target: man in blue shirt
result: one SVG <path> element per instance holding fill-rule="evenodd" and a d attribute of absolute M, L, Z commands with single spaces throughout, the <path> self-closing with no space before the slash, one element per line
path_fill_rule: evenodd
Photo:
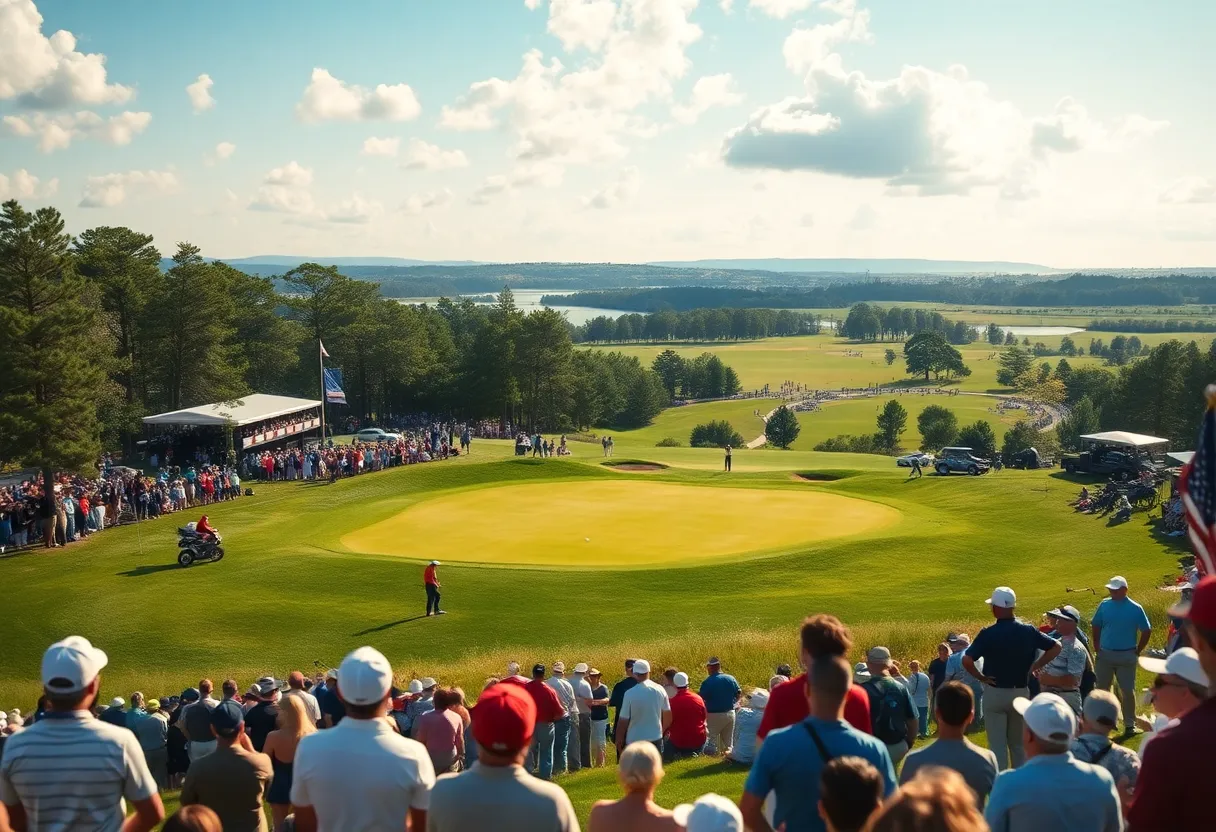
<path fill-rule="evenodd" d="M 821 773 L 827 762 L 842 757 L 858 757 L 871 763 L 882 776 L 884 795 L 890 795 L 896 788 L 894 770 L 888 753 L 882 742 L 851 727 L 843 719 L 845 698 L 852 681 L 852 668 L 843 657 L 825 655 L 814 659 L 807 670 L 807 691 L 810 716 L 802 722 L 770 732 L 762 745 L 747 779 L 740 806 L 747 828 L 756 832 L 769 832 L 773 829 L 764 817 L 763 804 L 769 792 L 774 790 L 776 799 L 774 824 L 788 832 L 827 832 L 818 809 L 820 797 L 819 786 Z"/>
<path fill-rule="evenodd" d="M 1043 832 L 1047 830 L 1068 830 L 1072 832 L 1122 832 L 1123 826 L 1120 803 L 1113 778 L 1104 768 L 1076 760 L 1068 749 L 1076 727 L 1076 718 L 1070 706 L 1056 694 L 1043 693 L 1031 701 L 1021 697 L 1014 701 L 1014 708 L 1024 721 L 1023 738 L 1028 760 L 1021 768 L 1002 772 L 996 779 L 985 813 L 985 818 L 992 832 Z"/>
<path fill-rule="evenodd" d="M 716 656 L 708 659 L 706 665 L 708 676 L 699 689 L 699 694 L 704 701 L 707 710 L 708 754 L 727 754 L 730 750 L 733 738 L 735 718 L 735 707 L 741 696 L 741 688 L 734 677 L 721 671 L 721 661 Z"/>
<path fill-rule="evenodd" d="M 972 644 L 966 649 L 962 662 L 967 673 L 984 684 L 983 704 L 989 748 L 996 756 L 999 769 L 1018 768 L 1024 761 L 1022 719 L 1013 706 L 1015 699 L 1028 697 L 1028 676 L 1051 662 L 1061 651 L 1061 643 L 1040 632 L 1037 628 L 1014 617 L 1016 594 L 1008 587 L 996 587 L 988 601 L 996 623 L 981 630 Z M 984 659 L 982 671 L 977 668 L 976 660 Z M 1044 651 L 1036 661 L 1036 652 Z"/>
<path fill-rule="evenodd" d="M 1128 584 L 1123 576 L 1115 576 L 1106 584 L 1110 597 L 1099 604 L 1092 620 L 1092 636 L 1095 659 L 1096 687 L 1105 690 L 1111 690 L 1113 680 L 1118 681 L 1126 737 L 1135 733 L 1135 678 L 1138 658 L 1147 645 L 1151 635 L 1151 624 L 1142 606 L 1128 597 Z"/>

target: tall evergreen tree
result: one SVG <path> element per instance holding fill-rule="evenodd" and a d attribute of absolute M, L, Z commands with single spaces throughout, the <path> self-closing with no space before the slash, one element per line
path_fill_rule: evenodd
<path fill-rule="evenodd" d="M 787 449 L 797 439 L 801 429 L 795 413 L 783 404 L 769 418 L 765 427 L 765 435 L 768 442 L 782 449 Z"/>

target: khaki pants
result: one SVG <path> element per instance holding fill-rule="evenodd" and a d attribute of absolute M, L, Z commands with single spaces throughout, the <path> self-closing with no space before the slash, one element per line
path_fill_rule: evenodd
<path fill-rule="evenodd" d="M 894 744 L 886 744 L 887 749 L 893 766 L 898 767 L 899 763 L 907 754 L 910 749 L 906 740 L 902 740 L 898 743 Z"/>
<path fill-rule="evenodd" d="M 1108 691 L 1112 689 L 1112 682 L 1117 681 L 1125 729 L 1134 727 L 1136 702 L 1135 691 L 1135 679 L 1138 662 L 1135 650 L 1109 650 L 1102 648 L 1098 654 L 1095 669 L 1096 687 Z"/>
<path fill-rule="evenodd" d="M 1025 761 L 1022 735 L 1023 719 L 1013 708 L 1013 700 L 1018 697 L 1029 697 L 1028 688 L 1005 688 L 985 687 L 983 694 L 983 704 L 989 748 L 996 756 L 999 771 L 1020 767 Z"/>
<path fill-rule="evenodd" d="M 732 710 L 727 712 L 715 713 L 707 713 L 708 740 L 707 753 L 721 755 L 728 753 L 732 746 L 735 721 L 735 712 Z"/>

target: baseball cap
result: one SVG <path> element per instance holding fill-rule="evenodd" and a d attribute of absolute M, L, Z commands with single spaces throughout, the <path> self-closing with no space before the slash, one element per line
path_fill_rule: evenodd
<path fill-rule="evenodd" d="M 326 673 L 325 676 L 327 680 L 336 680 L 338 677 L 338 669 L 334 668 L 330 668 Z"/>
<path fill-rule="evenodd" d="M 1194 625 L 1207 629 L 1216 629 L 1216 576 L 1209 575 L 1198 582 L 1192 591 L 1190 600 L 1182 602 L 1168 610 L 1171 616 L 1189 619 Z"/>
<path fill-rule="evenodd" d="M 440 562 L 437 560 L 431 560 L 428 565 L 436 565 L 434 566 L 440 565 Z"/>
<path fill-rule="evenodd" d="M 424 691 L 437 686 L 437 682 L 434 678 L 427 676 L 420 680 L 422 687 Z"/>
<path fill-rule="evenodd" d="M 532 671 L 534 677 L 538 675 L 543 675 L 546 669 L 544 664 L 538 663 L 533 666 Z"/>
<path fill-rule="evenodd" d="M 565 673 L 565 667 L 564 662 L 558 661 L 553 664 L 552 668 L 555 673 Z"/>
<path fill-rule="evenodd" d="M 233 737 L 244 721 L 244 712 L 240 705 L 233 700 L 223 700 L 211 711 L 210 718 L 212 726 L 219 735 L 226 737 Z"/>
<path fill-rule="evenodd" d="M 189 703 L 199 701 L 201 694 L 196 688 L 188 688 L 181 693 L 181 700 Z"/>
<path fill-rule="evenodd" d="M 636 675 L 641 675 L 648 674 L 651 668 L 648 661 L 644 659 L 635 659 L 633 666 L 633 673 Z"/>
<path fill-rule="evenodd" d="M 1080 614 L 1075 608 L 1070 605 L 1062 605 L 1054 609 L 1050 610 L 1045 614 L 1058 618 L 1063 618 L 1080 623 Z"/>
<path fill-rule="evenodd" d="M 517 752 L 528 744 L 532 737 L 536 720 L 536 705 L 530 694 L 518 685 L 498 683 L 483 691 L 475 706 L 471 710 L 473 735 L 479 745 L 499 753 Z"/>
<path fill-rule="evenodd" d="M 121 697 L 114 697 L 110 702 L 110 707 L 114 707 L 121 708 L 125 706 L 125 700 Z"/>
<path fill-rule="evenodd" d="M 1121 707 L 1118 699 L 1108 692 L 1101 690 L 1094 690 L 1086 697 L 1082 710 L 1082 715 L 1086 720 L 1114 728 L 1119 720 Z"/>
<path fill-rule="evenodd" d="M 407 688 L 407 693 L 413 695 L 420 694 L 423 690 L 421 682 L 416 679 L 409 681 Z"/>
<path fill-rule="evenodd" d="M 587 675 L 590 676 L 602 676 L 601 672 L 595 667 L 588 668 Z"/>
<path fill-rule="evenodd" d="M 720 660 L 717 656 L 713 656 L 708 658 L 706 662 L 707 667 L 713 666 L 717 666 L 721 664 Z"/>
<path fill-rule="evenodd" d="M 749 701 L 750 705 L 753 709 L 762 710 L 767 706 L 770 697 L 769 692 L 762 689 L 756 689 L 751 695 Z"/>
<path fill-rule="evenodd" d="M 891 658 L 891 654 L 888 648 L 881 646 L 875 646 L 870 649 L 867 654 L 867 661 L 876 664 L 884 664 L 889 662 Z"/>
<path fill-rule="evenodd" d="M 383 654 L 371 647 L 365 646 L 353 651 L 344 658 L 340 666 L 339 673 L 338 693 L 342 701 L 355 706 L 375 704 L 385 699 L 392 684 L 392 668 Z"/>
<path fill-rule="evenodd" d="M 1017 696 L 1013 701 L 1013 707 L 1023 718 L 1028 728 L 1039 738 L 1046 741 L 1068 743 L 1076 732 L 1076 717 L 1071 707 L 1058 695 L 1051 693 L 1041 693 L 1032 700 Z"/>
<path fill-rule="evenodd" d="M 576 673 L 586 674 L 588 671 L 588 665 L 584 662 L 580 662 L 573 667 L 573 672 Z"/>
<path fill-rule="evenodd" d="M 872 677 L 865 662 L 858 662 L 853 669 L 853 679 L 855 684 L 862 684 L 867 681 L 869 681 Z"/>
<path fill-rule="evenodd" d="M 960 633 L 958 634 L 951 634 L 947 639 L 947 643 L 970 643 L 970 636 L 966 633 Z"/>
<path fill-rule="evenodd" d="M 1016 595 L 1012 589 L 1008 587 L 1001 586 L 995 589 L 986 603 L 994 607 L 1006 609 L 1011 609 L 1015 607 L 1016 603 Z"/>
<path fill-rule="evenodd" d="M 92 646 L 88 640 L 79 636 L 71 636 L 53 644 L 44 652 L 41 669 L 42 684 L 47 690 L 57 694 L 69 694 L 81 692 L 93 682 L 108 662 L 108 657 L 104 652 Z"/>
<path fill-rule="evenodd" d="M 678 825 L 692 832 L 743 832 L 744 828 L 741 812 L 734 802 L 717 794 L 711 793 L 700 797 L 692 804 L 679 804 L 673 811 L 673 818 Z"/>
<path fill-rule="evenodd" d="M 161 704 L 159 700 L 154 698 L 147 701 L 146 705 L 147 711 L 152 711 L 159 710 Z"/>
<path fill-rule="evenodd" d="M 1106 585 L 1107 589 L 1112 590 L 1127 589 L 1129 585 L 1125 577 L 1116 575 L 1109 580 Z"/>
<path fill-rule="evenodd" d="M 676 688 L 687 688 L 689 685 L 689 678 L 685 672 L 677 672 L 673 678 L 673 683 Z"/>
<path fill-rule="evenodd" d="M 1177 650 L 1164 659 L 1144 657 L 1139 658 L 1139 665 L 1150 673 L 1175 675 L 1192 683 L 1205 687 L 1209 686 L 1209 680 L 1200 663 L 1197 653 L 1193 648 L 1184 647 Z"/>

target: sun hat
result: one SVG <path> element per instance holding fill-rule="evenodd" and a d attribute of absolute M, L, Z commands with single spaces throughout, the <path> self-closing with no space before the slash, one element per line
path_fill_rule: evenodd
<path fill-rule="evenodd" d="M 422 693 L 423 689 L 421 682 L 416 679 L 412 679 L 407 686 L 407 694 L 416 695 Z"/>
<path fill-rule="evenodd" d="M 534 732 L 536 717 L 536 705 L 530 694 L 516 684 L 493 684 L 484 691 L 471 711 L 473 735 L 479 745 L 498 753 L 516 752 L 528 745 Z"/>
<path fill-rule="evenodd" d="M 392 685 L 392 671 L 391 666 L 383 654 L 371 647 L 365 646 L 353 651 L 344 658 L 340 666 L 340 680 L 338 686 L 339 697 L 345 703 L 357 706 L 371 705 L 383 701 L 388 694 Z"/>
<path fill-rule="evenodd" d="M 1113 590 L 1128 589 L 1128 581 L 1122 576 L 1116 575 L 1109 580 L 1105 586 L 1109 590 Z"/>
<path fill-rule="evenodd" d="M 635 659 L 633 666 L 633 673 L 636 675 L 642 675 L 649 674 L 651 669 L 648 661 L 644 659 Z"/>
<path fill-rule="evenodd" d="M 57 694 L 69 694 L 81 692 L 95 680 L 100 672 L 108 663 L 108 657 L 104 652 L 92 646 L 88 640 L 79 636 L 71 636 L 53 644 L 44 652 L 41 669 L 42 684 L 47 690 Z"/>
<path fill-rule="evenodd" d="M 554 673 L 565 673 L 565 667 L 564 662 L 558 661 L 553 663 L 552 669 Z"/>
<path fill-rule="evenodd" d="M 734 802 L 717 794 L 711 793 L 700 797 L 692 804 L 679 804 L 673 811 L 673 818 L 678 825 L 692 832 L 743 832 L 744 828 L 741 812 Z"/>
<path fill-rule="evenodd" d="M 751 707 L 756 710 L 763 710 L 768 704 L 770 697 L 769 692 L 761 689 L 755 689 L 751 695 L 749 701 Z"/>
<path fill-rule="evenodd" d="M 674 676 L 672 682 L 675 687 L 679 689 L 687 688 L 689 685 L 689 679 L 686 673 L 682 672 L 677 672 Z"/>
<path fill-rule="evenodd" d="M 1174 675 L 1205 688 L 1209 685 L 1209 680 L 1200 663 L 1197 652 L 1192 648 L 1184 647 L 1177 650 L 1164 659 L 1145 657 L 1139 657 L 1139 665 L 1148 672 L 1160 675 L 1165 674 Z"/>
<path fill-rule="evenodd" d="M 428 689 L 433 688 L 437 686 L 437 682 L 434 678 L 427 676 L 420 680 L 422 687 L 424 691 Z"/>
<path fill-rule="evenodd" d="M 1005 609 L 1013 609 L 1016 604 L 1016 595 L 1011 588 L 1003 586 L 998 586 L 992 593 L 990 597 L 985 603 L 993 607 Z"/>
<path fill-rule="evenodd" d="M 210 713 L 211 725 L 220 736 L 227 737 L 233 737 L 244 721 L 244 711 L 238 703 L 233 700 L 222 700 Z"/>
<path fill-rule="evenodd" d="M 573 671 L 574 673 L 578 673 L 585 674 L 588 672 L 588 665 L 584 662 L 580 662 L 574 666 Z"/>
<path fill-rule="evenodd" d="M 891 654 L 889 649 L 883 646 L 875 646 L 868 651 L 867 656 L 867 662 L 878 664 L 886 664 L 890 662 L 891 658 Z"/>
<path fill-rule="evenodd" d="M 1171 616 L 1188 619 L 1196 626 L 1206 629 L 1216 629 L 1216 576 L 1209 575 L 1198 582 L 1195 586 L 1189 601 L 1184 601 L 1168 610 Z"/>
<path fill-rule="evenodd" d="M 267 696 L 272 694 L 279 689 L 280 684 L 278 680 L 271 676 L 265 676 L 258 679 L 256 685 L 261 696 Z"/>
<path fill-rule="evenodd" d="M 721 664 L 720 660 L 717 656 L 713 656 L 708 658 L 705 663 L 707 667 L 717 666 Z"/>
<path fill-rule="evenodd" d="M 1013 707 L 1023 718 L 1026 725 L 1035 736 L 1044 741 L 1066 743 L 1071 740 L 1076 731 L 1076 717 L 1072 709 L 1062 697 L 1052 693 L 1041 693 L 1032 700 L 1020 696 L 1013 700 Z"/>
<path fill-rule="evenodd" d="M 1079 611 L 1074 607 L 1070 605 L 1062 605 L 1054 609 L 1048 611 L 1046 615 L 1070 620 L 1079 623 L 1081 619 Z"/>
<path fill-rule="evenodd" d="M 602 676 L 601 672 L 596 668 L 592 667 L 587 671 L 587 675 L 590 677 Z"/>

